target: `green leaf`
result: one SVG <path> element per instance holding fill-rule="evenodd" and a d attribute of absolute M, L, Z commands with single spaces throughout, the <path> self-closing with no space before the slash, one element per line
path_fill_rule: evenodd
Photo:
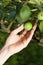
<path fill-rule="evenodd" d="M 30 8 L 26 5 L 27 6 L 23 6 L 20 11 L 20 16 L 22 20 L 27 20 L 29 18 L 31 13 Z"/>
<path fill-rule="evenodd" d="M 30 8 L 26 5 L 27 6 L 23 6 L 20 11 L 20 14 L 17 15 L 16 18 L 19 23 L 23 23 L 28 20 L 31 14 Z"/>
<path fill-rule="evenodd" d="M 23 20 L 24 19 L 26 18 L 26 19 L 30 16 L 31 12 L 30 13 L 30 8 L 26 5 L 27 6 L 23 6 L 20 11 L 20 16 Z"/>
<path fill-rule="evenodd" d="M 2 3 L 4 7 L 8 5 L 11 1 L 12 0 L 2 0 Z"/>
<path fill-rule="evenodd" d="M 30 3 L 37 4 L 39 5 L 43 3 L 43 0 L 30 0 Z"/>

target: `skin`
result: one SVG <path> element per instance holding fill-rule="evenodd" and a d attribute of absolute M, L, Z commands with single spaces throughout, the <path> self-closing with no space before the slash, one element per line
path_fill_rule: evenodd
<path fill-rule="evenodd" d="M 22 49 L 26 48 L 29 43 L 31 40 L 36 29 L 37 25 L 37 23 L 35 23 L 31 31 L 26 31 L 25 29 L 21 35 L 18 35 L 18 33 L 24 29 L 24 25 L 23 24 L 19 27 L 11 32 L 6 41 L 4 46 L 0 51 L 0 59 L 1 57 L 0 61 L 0 65 L 3 65 L 9 57 L 16 53 L 20 52 Z"/>

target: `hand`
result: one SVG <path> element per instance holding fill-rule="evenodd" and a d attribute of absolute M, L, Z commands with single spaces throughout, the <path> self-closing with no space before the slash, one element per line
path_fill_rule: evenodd
<path fill-rule="evenodd" d="M 37 26 L 36 22 L 35 25 L 33 26 L 33 29 L 31 31 L 27 31 L 25 29 L 21 35 L 18 35 L 18 33 L 24 29 L 24 25 L 23 24 L 19 27 L 11 32 L 11 34 L 9 35 L 9 37 L 7 38 L 6 43 L 4 47 L 9 47 L 9 49 L 11 49 L 12 51 L 12 53 L 15 47 L 15 53 L 16 53 L 22 50 L 24 48 L 29 44 L 30 41 L 31 40 L 35 30 Z M 10 47 L 12 47 L 10 48 Z M 13 49 L 13 50 L 12 49 Z"/>
<path fill-rule="evenodd" d="M 5 54 L 6 55 L 7 54 L 8 57 L 7 58 L 5 58 L 5 61 L 2 62 L 3 63 L 12 55 L 22 50 L 23 48 L 27 47 L 27 46 L 31 40 L 32 38 L 35 30 L 36 30 L 36 27 L 37 27 L 37 23 L 34 24 L 33 29 L 31 31 L 26 31 L 25 29 L 21 35 L 18 35 L 18 33 L 24 29 L 24 25 L 23 24 L 19 27 L 11 32 L 11 33 L 7 39 L 4 47 L 2 48 L 1 52 L 3 52 L 3 54 Z M 4 53 L 3 51 L 5 51 Z M 1 56 L 2 56 L 2 53 Z M 6 52 L 6 51 L 8 51 Z M 6 54 L 5 54 L 6 53 Z M 9 56 L 8 55 L 9 55 Z"/>

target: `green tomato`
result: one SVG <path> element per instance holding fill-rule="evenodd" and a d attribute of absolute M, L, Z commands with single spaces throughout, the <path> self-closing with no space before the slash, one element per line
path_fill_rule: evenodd
<path fill-rule="evenodd" d="M 27 23 L 26 22 L 24 26 L 25 28 L 25 29 L 29 31 L 30 30 L 32 29 L 32 23 L 28 22 Z"/>
<path fill-rule="evenodd" d="M 22 7 L 20 11 L 20 16 L 22 20 L 27 20 L 30 16 L 31 12 L 29 7 L 26 5 Z"/>
<path fill-rule="evenodd" d="M 42 33 L 43 30 L 43 21 L 41 21 L 39 25 L 39 28 Z"/>
<path fill-rule="evenodd" d="M 38 15 L 38 20 L 43 20 L 43 12 L 39 12 Z"/>

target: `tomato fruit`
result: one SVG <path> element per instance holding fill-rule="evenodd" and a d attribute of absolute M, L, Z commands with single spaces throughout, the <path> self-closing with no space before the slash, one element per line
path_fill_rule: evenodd
<path fill-rule="evenodd" d="M 30 30 L 32 29 L 32 23 L 28 22 L 27 23 L 26 22 L 24 26 L 25 28 L 25 29 L 29 31 Z"/>
<path fill-rule="evenodd" d="M 43 12 L 39 12 L 38 15 L 38 20 L 43 20 Z"/>
<path fill-rule="evenodd" d="M 41 31 L 43 31 L 43 21 L 41 21 L 39 25 L 40 32 Z"/>

